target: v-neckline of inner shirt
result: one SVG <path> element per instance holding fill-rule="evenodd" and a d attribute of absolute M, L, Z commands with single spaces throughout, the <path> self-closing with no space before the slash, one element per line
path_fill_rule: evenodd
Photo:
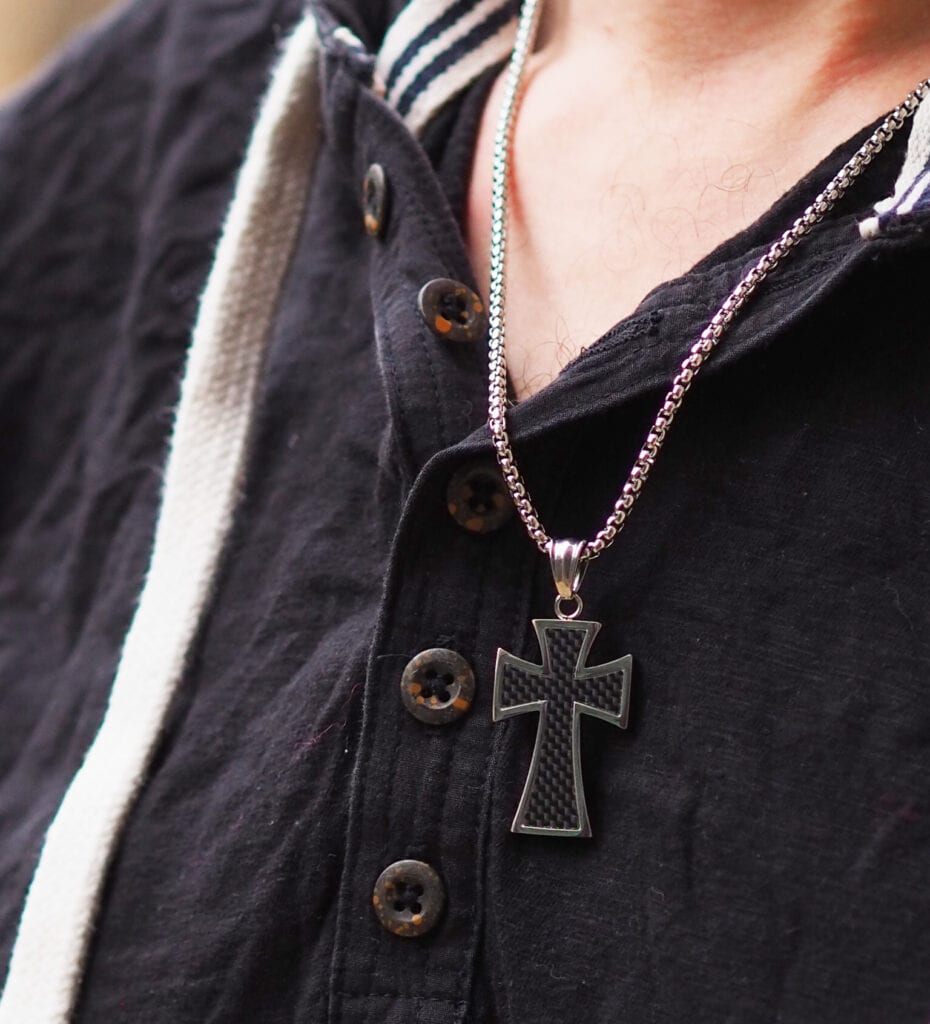
<path fill-rule="evenodd" d="M 531 410 L 548 401 L 552 391 L 602 366 L 638 325 L 646 324 L 703 294 L 720 300 L 707 306 L 706 323 L 742 274 L 801 213 L 821 189 L 883 120 L 884 114 L 840 143 L 749 225 L 724 240 L 684 272 L 662 282 L 649 291 L 631 311 L 613 324 L 562 366 L 546 386 L 517 402 L 511 381 L 509 388 L 513 410 Z M 475 146 L 488 97 L 503 65 L 499 62 L 476 79 L 449 110 L 441 111 L 427 128 L 422 140 L 455 218 L 472 279 L 478 280 L 466 245 L 465 214 Z M 829 237 L 837 265 L 850 249 L 865 246 L 857 225 L 873 212 L 874 204 L 891 193 L 908 141 L 908 128 L 898 132 L 837 207 L 813 233 L 821 235 L 821 246 L 814 242 L 809 248 L 821 249 L 824 238 Z M 809 271 L 808 260 L 796 267 L 790 255 L 772 278 L 778 287 Z M 679 354 L 683 359 L 694 337 L 681 337 Z M 487 282 L 478 281 L 479 291 L 487 300 Z M 730 330 L 736 335 L 739 319 Z"/>

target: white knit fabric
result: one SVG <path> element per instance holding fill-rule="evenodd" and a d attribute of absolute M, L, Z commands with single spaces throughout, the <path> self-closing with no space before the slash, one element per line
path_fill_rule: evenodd
<path fill-rule="evenodd" d="M 909 138 L 906 159 L 896 183 L 895 197 L 900 198 L 912 187 L 930 166 L 930 95 L 922 101 L 914 116 Z"/>
<path fill-rule="evenodd" d="M 893 211 L 900 215 L 910 213 L 926 189 L 928 182 L 925 172 L 930 168 L 930 95 L 923 100 L 914 116 L 909 137 L 906 159 L 897 179 L 894 194 L 875 204 L 876 215 L 861 222 L 859 228 L 862 238 L 876 238 L 882 231 L 882 216 Z"/>
<path fill-rule="evenodd" d="M 194 331 L 173 432 L 151 562 L 140 601 L 126 640 L 102 725 L 49 828 L 23 912 L 0 1007 L 0 1024 L 65 1024 L 73 1010 L 100 893 L 121 829 L 144 777 L 208 598 L 233 514 L 244 468 L 257 381 L 279 294 L 303 217 L 319 135 L 318 37 L 315 23 L 308 15 L 287 41 L 262 107 L 238 181 Z"/>

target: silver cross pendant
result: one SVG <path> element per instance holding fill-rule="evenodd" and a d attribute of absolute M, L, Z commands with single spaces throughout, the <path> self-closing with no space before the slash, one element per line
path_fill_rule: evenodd
<path fill-rule="evenodd" d="M 579 558 L 582 545 L 565 541 L 554 545 L 556 552 L 550 552 L 559 593 L 555 606 L 560 618 L 532 620 L 543 659 L 538 665 L 498 649 L 495 672 L 492 715 L 494 722 L 531 712 L 538 712 L 536 741 L 523 792 L 510 830 L 516 833 L 566 837 L 587 837 L 592 835 L 584 793 L 580 752 L 582 715 L 591 715 L 626 729 L 628 723 L 632 662 L 630 654 L 602 665 L 588 666 L 587 659 L 601 623 L 575 619 L 582 609 L 577 590 L 581 577 Z M 574 612 L 564 615 L 562 602 L 574 600 Z M 575 544 L 574 553 L 562 546 Z"/>

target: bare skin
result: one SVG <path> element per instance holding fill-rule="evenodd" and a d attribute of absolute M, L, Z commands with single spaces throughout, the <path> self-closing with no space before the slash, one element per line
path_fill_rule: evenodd
<path fill-rule="evenodd" d="M 751 223 L 837 145 L 894 106 L 930 71 L 930 4 L 920 0 L 648 0 L 547 0 L 536 49 L 528 61 L 525 92 L 515 132 L 508 244 L 508 360 L 517 397 L 526 398 L 551 381 L 564 364 L 635 308 L 650 290 L 676 276 Z M 488 273 L 491 155 L 503 84 L 502 74 L 491 91 L 481 122 L 467 201 L 466 236 L 472 261 L 485 292 Z"/>

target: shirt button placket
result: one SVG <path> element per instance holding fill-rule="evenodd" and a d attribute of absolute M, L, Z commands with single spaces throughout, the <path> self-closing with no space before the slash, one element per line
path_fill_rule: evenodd
<path fill-rule="evenodd" d="M 487 619 L 509 619 L 509 609 L 482 590 L 497 550 L 491 538 L 513 515 L 492 456 L 453 464 L 443 453 L 480 427 L 484 399 L 482 350 L 489 329 L 484 301 L 454 270 L 466 263 L 453 240 L 445 203 L 432 176 L 417 166 L 422 154 L 397 147 L 394 126 L 384 123 L 385 146 L 374 164 L 374 140 L 356 164 L 364 229 L 376 241 L 371 267 L 375 343 L 386 373 L 386 392 L 398 450 L 411 481 L 386 583 L 384 613 L 370 661 L 342 896 L 333 996 L 334 1019 L 355 1024 L 389 1009 L 390 1019 L 414 1019 L 428 998 L 431 1019 L 441 1024 L 459 1019 L 472 985 L 469 973 L 476 943 L 489 794 L 490 715 L 469 713 L 481 697 L 494 637 L 485 637 Z M 369 104 L 368 118 L 378 120 L 380 108 Z M 369 1010 L 369 999 L 379 999 L 379 1010 Z"/>
<path fill-rule="evenodd" d="M 475 674 L 463 655 L 446 648 L 431 648 L 420 652 L 407 663 L 400 677 L 400 699 L 409 714 L 426 725 L 443 726 L 455 722 L 470 710 L 475 696 Z M 416 860 L 401 860 L 385 868 L 375 884 L 371 903 L 380 924 L 392 934 L 413 939 L 436 929 L 446 902 L 445 887 L 432 865 Z M 467 461 L 453 473 L 446 486 L 446 507 L 453 520 L 466 532 L 480 535 L 497 531 L 513 517 L 514 508 L 495 462 L 489 458 Z M 442 281 L 442 288 L 436 287 L 426 307 L 453 291 L 461 297 L 461 286 L 454 282 Z"/>

